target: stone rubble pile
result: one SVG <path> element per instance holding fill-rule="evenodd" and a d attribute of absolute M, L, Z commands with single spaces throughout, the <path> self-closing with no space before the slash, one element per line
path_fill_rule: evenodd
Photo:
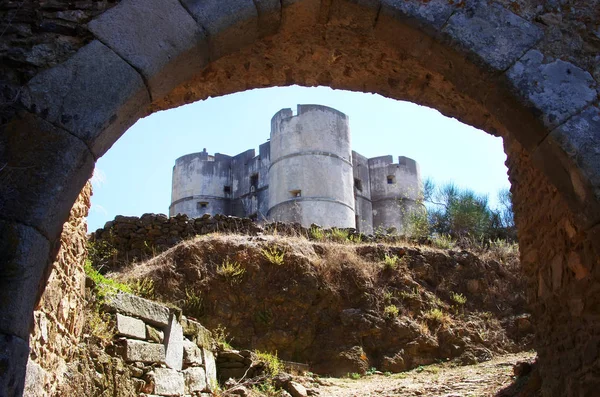
<path fill-rule="evenodd" d="M 105 310 L 114 314 L 116 333 L 116 351 L 128 364 L 138 391 L 143 396 L 183 396 L 206 397 L 211 396 L 217 384 L 217 375 L 215 357 L 212 348 L 212 338 L 210 332 L 197 322 L 187 318 L 176 309 L 171 309 L 157 303 L 129 294 L 121 292 L 106 299 Z"/>

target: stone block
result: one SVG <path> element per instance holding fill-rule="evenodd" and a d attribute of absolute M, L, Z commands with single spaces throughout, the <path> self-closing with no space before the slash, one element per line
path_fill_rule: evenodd
<path fill-rule="evenodd" d="M 393 0 L 382 0 L 380 15 L 393 18 L 398 21 L 426 31 L 431 33 L 439 31 L 451 15 L 456 9 L 456 5 L 452 5 L 448 0 L 433 0 L 425 2 L 419 1 Z"/>
<path fill-rule="evenodd" d="M 22 396 L 24 391 L 24 387 L 27 363 L 29 355 L 29 347 L 27 341 L 15 336 L 0 334 L 0 363 L 2 363 L 2 369 L 0 372 L 0 396 Z"/>
<path fill-rule="evenodd" d="M 187 366 L 198 366 L 203 364 L 202 356 L 202 352 L 200 348 L 195 343 L 188 340 L 183 340 L 183 363 Z"/>
<path fill-rule="evenodd" d="M 185 380 L 186 393 L 195 393 L 204 391 L 207 389 L 206 374 L 204 368 L 200 367 L 194 367 L 184 370 L 183 372 Z"/>
<path fill-rule="evenodd" d="M 37 231 L 30 227 L 0 220 L 0 302 L 0 332 L 9 335 L 16 335 L 25 340 L 29 340 L 29 333 L 33 317 L 33 310 L 36 303 L 36 299 L 41 293 L 39 287 L 49 261 L 50 249 L 49 242 Z"/>
<path fill-rule="evenodd" d="M 165 363 L 165 349 L 162 344 L 152 343 L 141 341 L 126 339 L 125 342 L 123 355 L 125 360 L 129 362 L 156 363 Z"/>
<path fill-rule="evenodd" d="M 258 37 L 258 11 L 252 0 L 182 0 L 182 3 L 194 18 L 205 30 L 208 34 L 211 59 L 217 59 L 255 41 Z"/>
<path fill-rule="evenodd" d="M 600 107 L 596 106 L 590 106 L 579 114 L 571 118 L 565 123 L 551 132 L 549 139 L 553 140 L 567 155 L 579 169 L 591 185 L 596 198 L 600 200 Z M 586 203 L 586 198 L 582 197 L 582 201 Z"/>
<path fill-rule="evenodd" d="M 536 50 L 530 50 L 506 72 L 506 76 L 518 96 L 528 101 L 527 105 L 531 106 L 534 113 L 540 115 L 539 117 L 548 128 L 554 128 L 562 124 L 570 117 L 578 113 L 597 98 L 596 83 L 590 73 L 570 63 L 559 59 L 549 62 L 545 62 L 544 55 Z"/>
<path fill-rule="evenodd" d="M 23 88 L 22 101 L 26 107 L 54 124 L 67 130 L 84 141 L 97 158 L 103 155 L 122 134 L 145 113 L 145 108 L 150 102 L 148 92 L 140 75 L 126 62 L 106 46 L 95 39 L 82 48 L 65 62 L 38 74 Z"/>
<path fill-rule="evenodd" d="M 146 327 L 145 323 L 141 320 L 131 317 L 127 316 L 117 313 L 116 318 L 116 329 L 118 334 L 123 336 L 135 338 L 140 339 L 146 339 Z"/>
<path fill-rule="evenodd" d="M 203 355 L 203 359 L 205 367 L 207 382 L 210 391 L 213 391 L 213 385 L 217 385 L 217 371 L 215 359 L 213 352 L 210 349 L 202 348 Z"/>
<path fill-rule="evenodd" d="M 296 382 L 291 382 L 290 381 L 287 387 L 287 391 L 291 394 L 292 397 L 307 397 L 308 395 L 306 388 L 302 385 Z"/>
<path fill-rule="evenodd" d="M 91 177 L 94 165 L 94 158 L 83 142 L 66 131 L 56 127 L 41 118 L 26 112 L 22 112 L 7 124 L 0 136 L 0 205 L 4 219 L 12 219 L 34 227 L 51 240 L 58 238 L 72 206 L 87 180 Z"/>
<path fill-rule="evenodd" d="M 259 36 L 261 37 L 277 33 L 281 22 L 281 0 L 253 0 L 257 9 L 258 16 Z"/>
<path fill-rule="evenodd" d="M 105 304 L 108 310 L 113 312 L 117 312 L 137 317 L 153 325 L 160 327 L 166 327 L 169 323 L 170 310 L 166 307 L 146 299 L 145 299 L 126 293 L 121 292 L 114 295 L 107 297 Z"/>
<path fill-rule="evenodd" d="M 165 396 L 180 396 L 184 394 L 185 387 L 184 374 L 173 369 L 163 368 L 155 368 L 152 373 L 152 376 L 154 384 L 154 394 Z"/>
<path fill-rule="evenodd" d="M 517 61 L 522 55 L 536 44 L 542 37 L 542 32 L 540 28 L 497 4 L 477 3 L 477 6 L 471 6 L 461 9 L 452 15 L 442 30 L 444 39 L 450 42 L 469 55 L 471 59 L 495 71 L 502 71 L 507 69 Z"/>
<path fill-rule="evenodd" d="M 24 396 L 37 397 L 41 397 L 47 395 L 44 390 L 44 386 L 46 385 L 48 376 L 47 372 L 38 364 L 32 360 L 28 360 L 27 364 L 24 391 Z"/>
<path fill-rule="evenodd" d="M 329 12 L 329 24 L 348 27 L 355 29 L 360 28 L 369 30 L 372 29 L 379 13 L 380 0 L 332 0 L 331 6 Z"/>
<path fill-rule="evenodd" d="M 179 84 L 188 80 L 209 63 L 208 43 L 204 33 L 178 0 L 131 0 L 121 2 L 89 23 L 88 27 L 93 34 L 144 75 L 148 83 L 153 99 L 161 98 Z"/>
<path fill-rule="evenodd" d="M 180 320 L 183 330 L 184 335 L 188 337 L 195 342 L 199 347 L 203 347 L 210 348 L 212 341 L 212 336 L 211 332 L 204 327 L 198 322 L 187 318 L 183 315 Z"/>
<path fill-rule="evenodd" d="M 171 368 L 178 370 L 182 370 L 183 358 L 183 348 L 184 343 L 183 330 L 177 318 L 174 314 L 171 314 L 169 324 L 165 331 L 165 336 L 164 341 L 166 353 L 166 364 Z"/>

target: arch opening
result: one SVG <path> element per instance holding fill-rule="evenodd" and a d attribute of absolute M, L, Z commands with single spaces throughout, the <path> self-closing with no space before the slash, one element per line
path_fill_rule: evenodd
<path fill-rule="evenodd" d="M 22 90 L 21 105 L 4 128 L 0 149 L 2 183 L 0 194 L 3 266 L 0 316 L 3 348 L 11 363 L 0 385 L 11 394 L 20 394 L 27 353 L 27 340 L 33 307 L 41 294 L 62 226 L 79 191 L 91 174 L 94 163 L 134 121 L 146 114 L 205 98 L 260 87 L 297 84 L 307 86 L 320 85 L 378 94 L 425 105 L 504 139 L 515 200 L 515 213 L 525 274 L 530 280 L 530 298 L 539 328 L 550 333 L 537 338 L 545 394 L 554 395 L 582 394 L 596 382 L 590 373 L 599 360 L 584 357 L 583 348 L 589 335 L 600 336 L 600 324 L 594 312 L 598 275 L 600 173 L 597 156 L 599 121 L 597 83 L 590 73 L 570 63 L 546 57 L 537 46 L 545 34 L 540 27 L 496 3 L 450 4 L 444 1 L 307 1 L 151 2 L 125 0 L 87 24 L 94 38 L 66 61 L 33 77 Z M 574 370 L 551 362 L 576 361 Z"/>

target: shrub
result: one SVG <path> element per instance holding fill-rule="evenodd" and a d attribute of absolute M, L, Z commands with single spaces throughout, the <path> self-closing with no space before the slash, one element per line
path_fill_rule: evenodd
<path fill-rule="evenodd" d="M 386 318 L 390 318 L 390 319 L 398 317 L 399 313 L 399 310 L 397 306 L 393 305 L 389 305 L 384 308 L 384 315 Z"/>
<path fill-rule="evenodd" d="M 265 367 L 265 371 L 268 376 L 273 377 L 279 374 L 283 369 L 283 364 L 277 356 L 277 351 L 274 355 L 266 352 L 256 351 L 257 358 L 264 363 Z"/>
<path fill-rule="evenodd" d="M 88 258 L 92 266 L 97 269 L 101 269 L 105 266 L 110 263 L 111 260 L 115 258 L 118 253 L 117 249 L 112 246 L 109 242 L 105 240 L 93 241 L 88 240 L 87 244 Z"/>
<path fill-rule="evenodd" d="M 432 309 L 424 313 L 424 318 L 428 320 L 432 321 L 441 325 L 449 324 L 451 321 L 451 319 L 449 315 L 445 313 L 440 309 Z"/>
<path fill-rule="evenodd" d="M 261 249 L 261 252 L 264 256 L 271 264 L 276 265 L 282 265 L 284 262 L 284 252 L 275 247 L 268 247 L 264 249 Z"/>
<path fill-rule="evenodd" d="M 358 373 L 350 373 L 348 376 L 352 379 L 357 380 L 361 378 L 361 375 Z"/>
<path fill-rule="evenodd" d="M 217 273 L 223 277 L 233 285 L 241 283 L 243 279 L 244 273 L 245 275 L 245 270 L 239 263 L 226 260 L 217 268 Z"/>

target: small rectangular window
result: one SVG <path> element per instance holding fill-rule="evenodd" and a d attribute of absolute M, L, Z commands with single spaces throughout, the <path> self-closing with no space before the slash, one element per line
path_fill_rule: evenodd
<path fill-rule="evenodd" d="M 387 184 L 394 184 L 395 182 L 395 176 L 393 175 L 388 175 L 387 178 Z"/>
<path fill-rule="evenodd" d="M 354 178 L 354 185 L 357 190 L 362 192 L 362 181 L 360 179 L 356 178 Z"/>
<path fill-rule="evenodd" d="M 258 174 L 254 174 L 250 176 L 250 186 L 255 188 L 256 189 L 258 188 L 259 176 Z"/>
<path fill-rule="evenodd" d="M 224 193 L 229 194 L 231 193 L 231 186 L 224 186 Z"/>
<path fill-rule="evenodd" d="M 197 208 L 200 209 L 204 209 L 208 207 L 208 202 L 198 202 L 197 204 Z"/>
<path fill-rule="evenodd" d="M 301 190 L 291 190 L 290 193 L 291 197 L 301 197 Z"/>

